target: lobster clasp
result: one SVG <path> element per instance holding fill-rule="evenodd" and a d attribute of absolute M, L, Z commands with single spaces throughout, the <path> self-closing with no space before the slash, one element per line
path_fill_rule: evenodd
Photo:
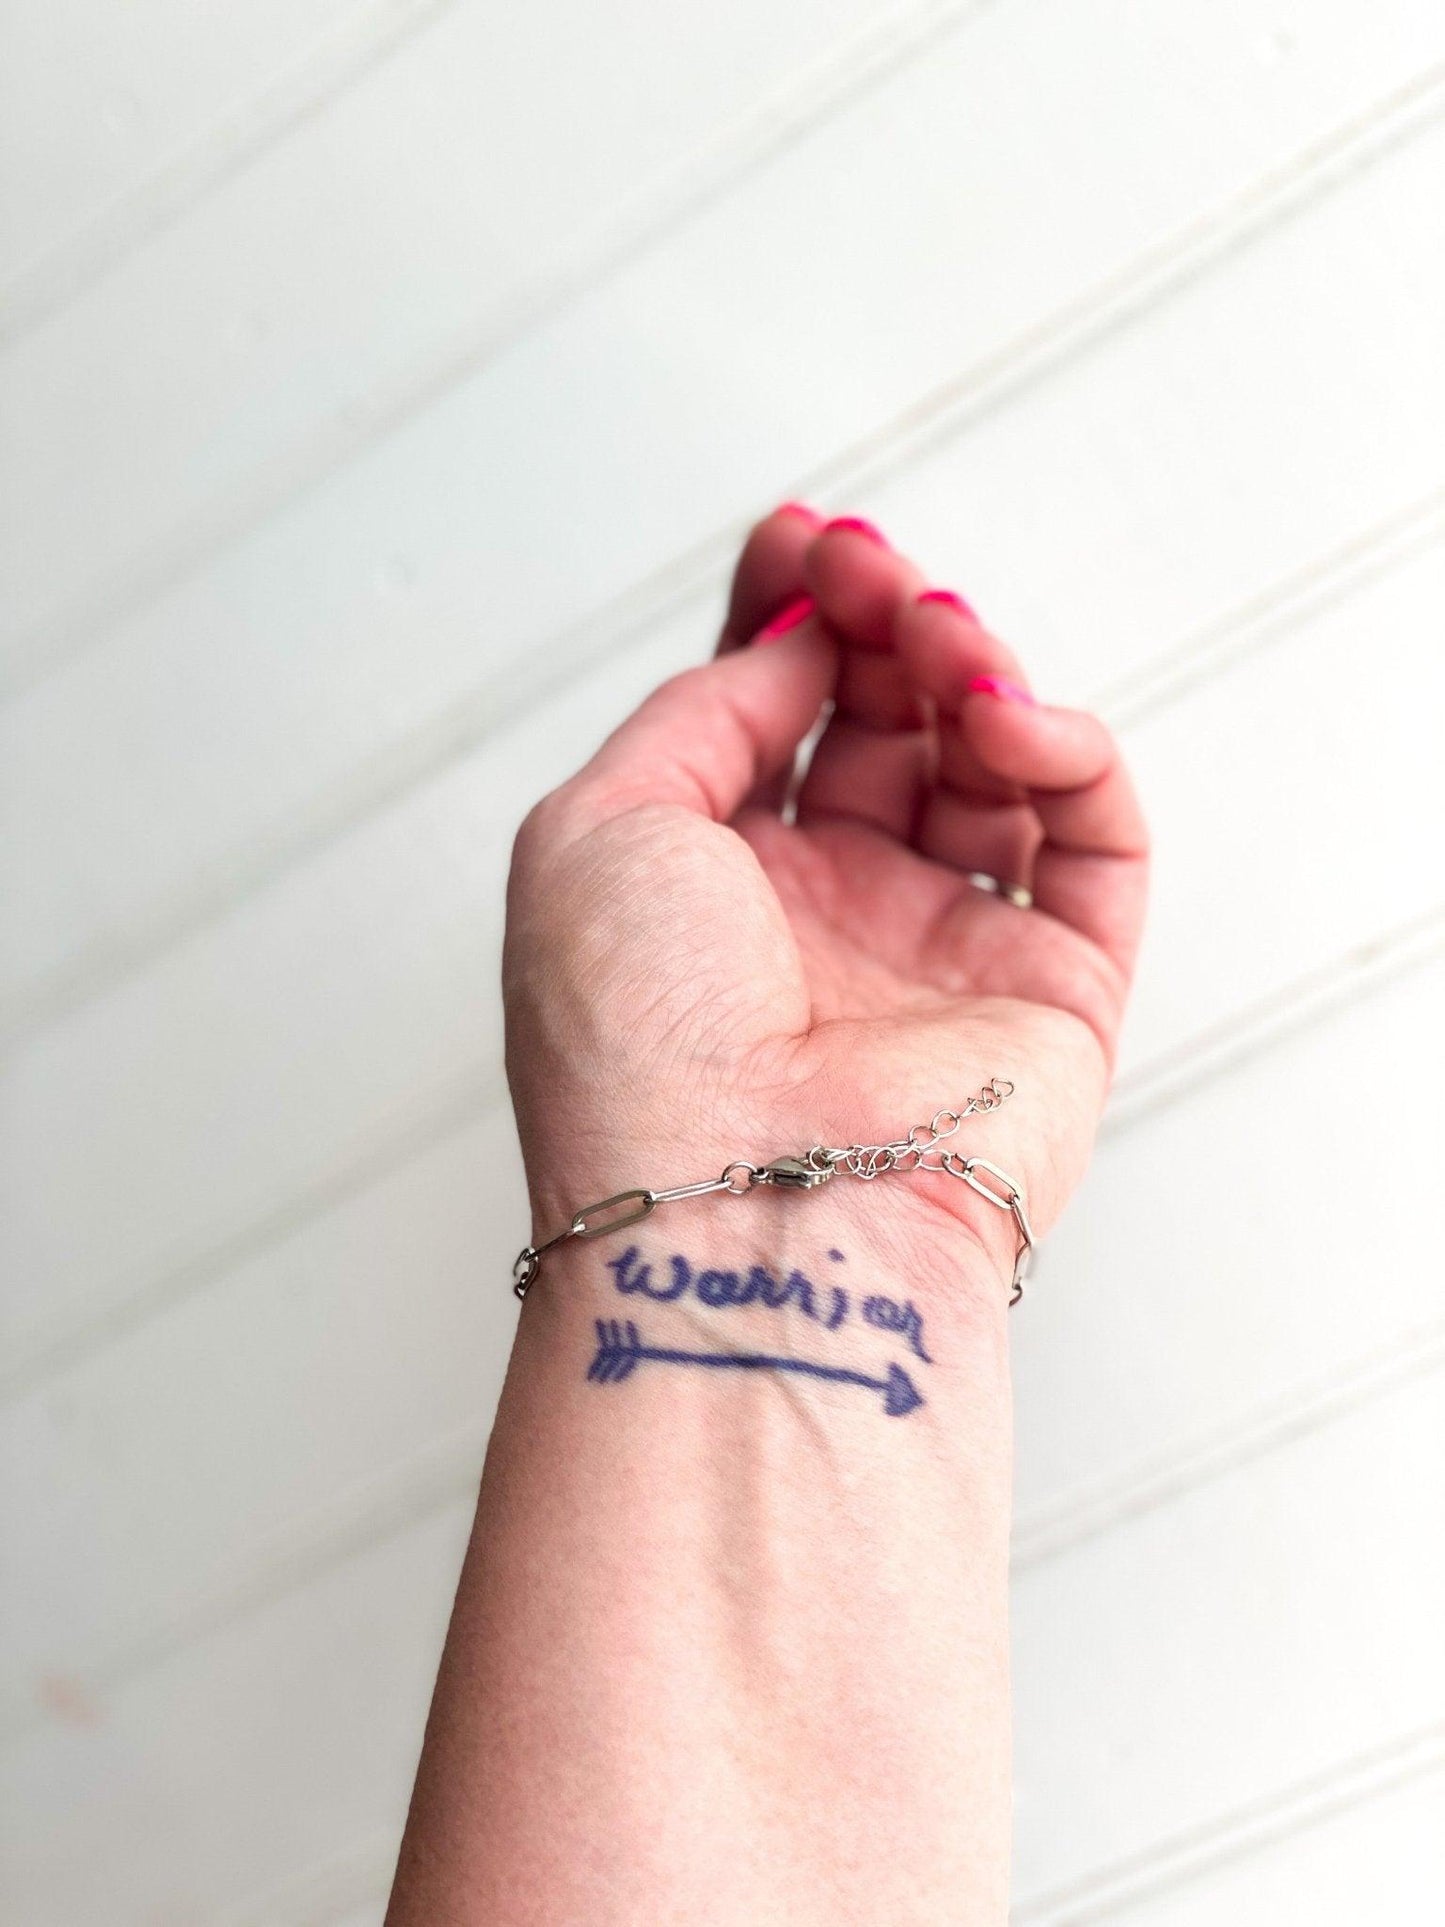
<path fill-rule="evenodd" d="M 773 1160 L 764 1167 L 760 1182 L 792 1189 L 813 1189 L 825 1183 L 834 1175 L 834 1166 L 824 1163 L 814 1163 L 805 1158 L 785 1156 Z"/>

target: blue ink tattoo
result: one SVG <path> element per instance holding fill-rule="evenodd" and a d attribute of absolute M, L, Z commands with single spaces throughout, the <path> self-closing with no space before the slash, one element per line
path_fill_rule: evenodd
<path fill-rule="evenodd" d="M 882 1330 L 903 1335 L 916 1356 L 924 1362 L 933 1363 L 932 1358 L 924 1348 L 921 1316 L 911 1301 L 900 1304 L 887 1296 L 875 1295 L 864 1300 L 862 1311 L 865 1321 Z"/>
<path fill-rule="evenodd" d="M 926 1403 L 903 1368 L 891 1362 L 883 1379 L 856 1371 L 792 1358 L 753 1353 L 709 1353 L 645 1345 L 634 1322 L 596 1320 L 597 1350 L 585 1376 L 597 1384 L 617 1384 L 631 1375 L 644 1360 L 707 1368 L 790 1371 L 828 1380 L 851 1383 L 883 1394 L 885 1415 L 904 1416 Z"/>
<path fill-rule="evenodd" d="M 616 1274 L 616 1282 L 618 1291 L 639 1293 L 658 1301 L 671 1301 L 681 1296 L 691 1284 L 691 1272 L 684 1258 L 676 1256 L 671 1259 L 672 1281 L 670 1286 L 654 1286 L 651 1281 L 652 1269 L 651 1264 L 644 1264 L 628 1275 L 638 1256 L 638 1248 L 632 1244 L 618 1258 L 607 1261 L 607 1268 Z"/>
<path fill-rule="evenodd" d="M 814 1283 L 795 1268 L 783 1282 L 765 1266 L 753 1265 L 744 1276 L 737 1271 L 709 1268 L 694 1274 L 686 1258 L 676 1253 L 670 1259 L 670 1283 L 654 1283 L 651 1264 L 639 1262 L 639 1247 L 630 1244 L 618 1257 L 605 1261 L 620 1293 L 641 1295 L 658 1302 L 673 1302 L 691 1290 L 700 1302 L 713 1308 L 761 1303 L 776 1311 L 791 1305 L 831 1332 L 844 1322 L 849 1312 L 849 1296 L 842 1287 L 834 1286 L 825 1289 L 821 1306 Z"/>

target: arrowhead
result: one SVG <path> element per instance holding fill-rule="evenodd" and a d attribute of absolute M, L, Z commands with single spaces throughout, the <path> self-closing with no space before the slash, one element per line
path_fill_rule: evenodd
<path fill-rule="evenodd" d="M 905 1415 L 925 1403 L 908 1374 L 895 1363 L 889 1366 L 885 1389 L 884 1407 L 887 1416 Z"/>

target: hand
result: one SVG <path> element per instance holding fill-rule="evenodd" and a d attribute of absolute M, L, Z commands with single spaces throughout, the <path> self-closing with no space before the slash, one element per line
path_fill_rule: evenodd
<path fill-rule="evenodd" d="M 599 1195 L 713 1175 L 734 1157 L 758 1162 L 817 1143 L 886 1142 L 998 1076 L 1016 1092 L 998 1113 L 966 1122 L 955 1141 L 1018 1178 L 1037 1232 L 1046 1231 L 1084 1170 L 1105 1094 L 1142 922 L 1147 869 L 1144 823 L 1113 740 L 1094 716 L 1035 704 L 1013 655 L 957 599 L 940 596 L 866 524 L 829 524 L 791 507 L 761 522 L 744 546 L 718 659 L 672 678 L 611 736 L 585 768 L 533 809 L 516 840 L 504 966 L 509 1068 L 540 1237 Z M 1012 1268 L 1014 1226 L 956 1180 L 917 1175 L 885 1178 L 870 1191 L 912 1222 L 961 1227 L 987 1244 L 1001 1272 Z M 797 748 L 829 701 L 834 704 L 788 822 L 781 811 Z M 1031 909 L 976 886 L 972 872 L 1031 889 Z"/>

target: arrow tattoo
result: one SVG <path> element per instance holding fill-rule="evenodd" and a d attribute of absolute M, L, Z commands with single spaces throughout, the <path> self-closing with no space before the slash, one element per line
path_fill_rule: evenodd
<path fill-rule="evenodd" d="M 819 1378 L 856 1384 L 883 1394 L 885 1415 L 903 1416 L 925 1403 L 908 1374 L 896 1364 L 890 1364 L 884 1379 L 846 1368 L 829 1366 L 795 1358 L 756 1353 L 698 1352 L 645 1345 L 634 1322 L 596 1320 L 598 1348 L 587 1372 L 587 1379 L 600 1384 L 615 1384 L 630 1376 L 641 1362 L 652 1361 L 721 1369 L 794 1371 Z"/>

